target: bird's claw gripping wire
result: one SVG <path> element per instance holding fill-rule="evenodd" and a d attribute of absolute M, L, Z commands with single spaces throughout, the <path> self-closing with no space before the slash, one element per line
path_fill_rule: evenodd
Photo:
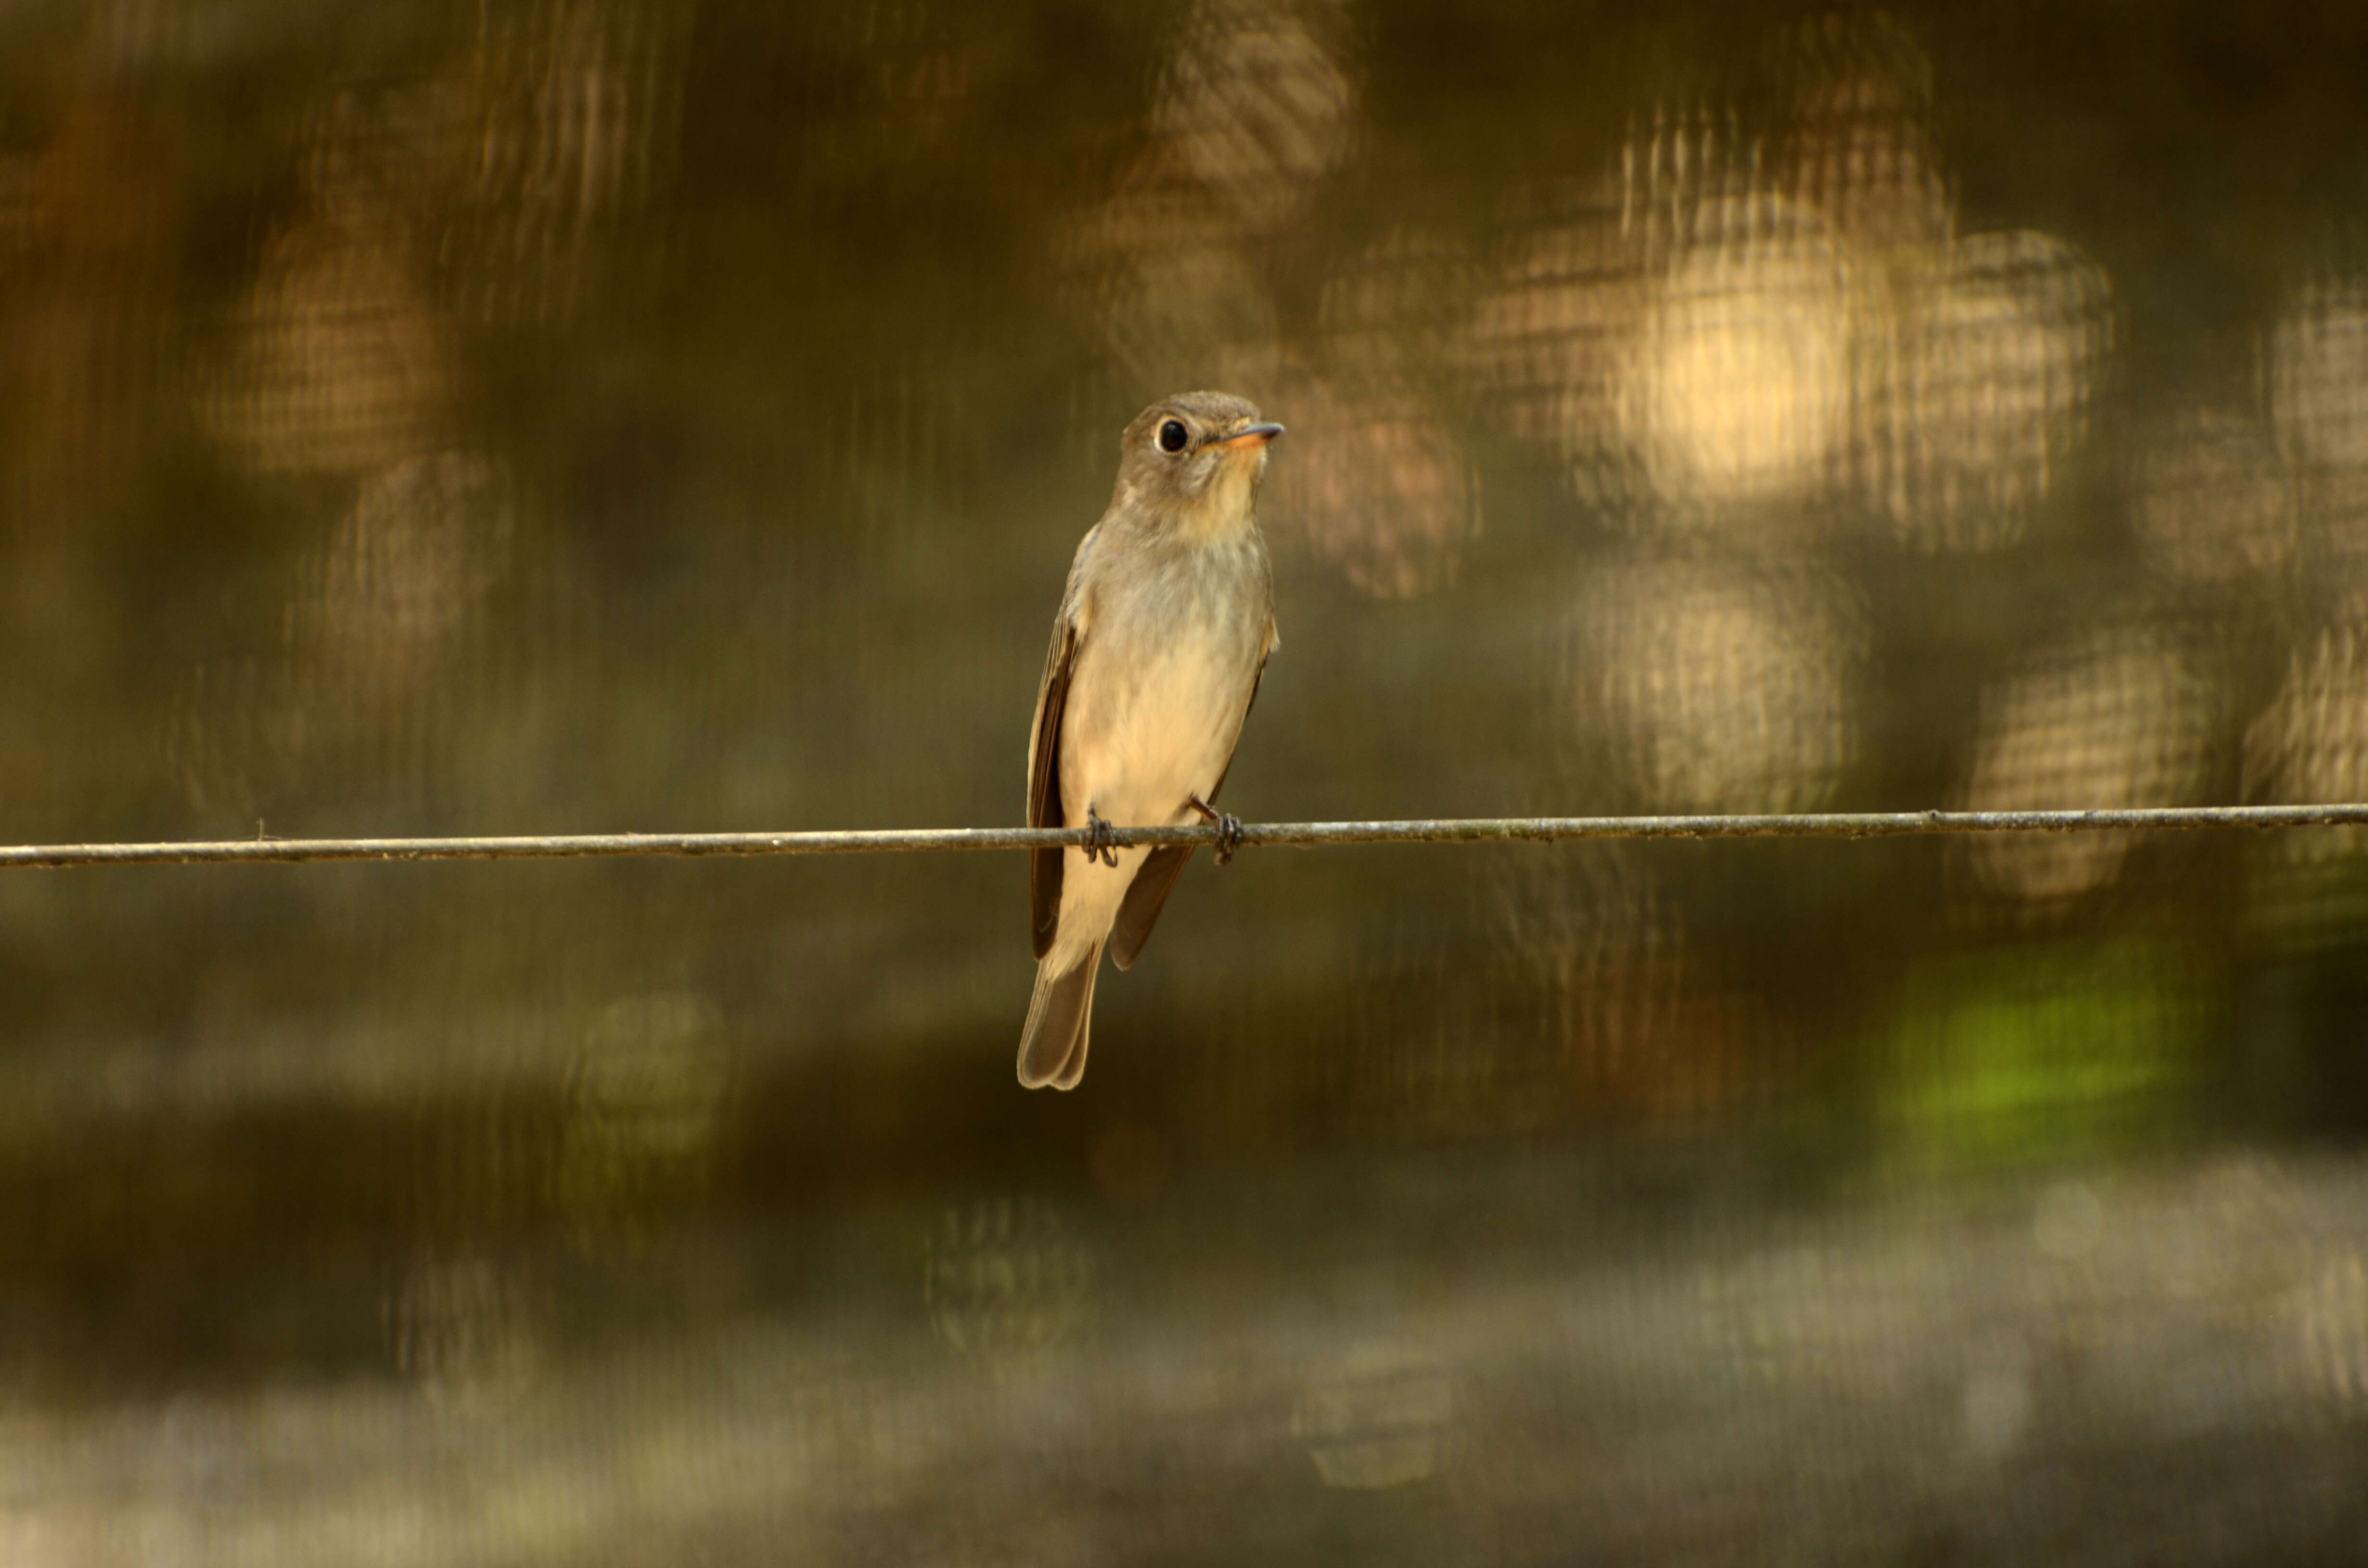
<path fill-rule="evenodd" d="M 1118 865 L 1117 849 L 1111 839 L 1111 824 L 1099 817 L 1089 806 L 1086 829 L 1087 836 L 1084 847 L 1090 862 L 1099 861 L 1113 869 Z"/>
<path fill-rule="evenodd" d="M 1214 853 L 1217 865 L 1227 865 L 1240 846 L 1244 827 L 1239 820 L 1229 813 L 1219 812 L 1194 795 L 1187 802 L 1206 823 L 1218 828 Z"/>

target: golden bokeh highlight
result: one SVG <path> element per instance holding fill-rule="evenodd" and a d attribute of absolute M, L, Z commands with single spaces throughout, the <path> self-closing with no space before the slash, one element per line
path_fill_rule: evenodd
<path fill-rule="evenodd" d="M 1655 496 L 1670 508 L 1762 506 L 1802 499 L 1820 487 L 1848 430 L 1852 349 L 1850 279 L 1841 254 L 1820 222 L 1772 198 L 1742 198 L 1704 207 L 1693 242 L 1650 290 L 1641 322 L 1622 355 L 1616 409 L 1624 447 L 1639 454 Z"/>
<path fill-rule="evenodd" d="M 1904 545 L 1928 551 L 1986 551 L 2011 546 L 2024 539 L 2037 512 L 2061 490 L 2067 467 L 2089 435 L 2090 403 L 2117 332 L 2110 282 L 2100 268 L 2059 239 L 2029 231 L 1970 235 L 1918 257 L 1894 278 L 1891 308 L 1871 325 L 1858 400 L 1862 415 L 1851 462 L 1856 486 Z"/>
<path fill-rule="evenodd" d="M 2354 601 L 2348 614 L 2308 633 L 2292 652 L 2274 696 L 2245 733 L 2243 766 L 2246 799 L 2266 802 L 2346 801 L 2368 797 L 2368 606 Z M 2310 860 L 2356 854 L 2362 841 L 2358 828 L 2332 828 L 2295 834 L 2280 840 L 2272 851 L 2280 857 Z"/>
<path fill-rule="evenodd" d="M 2167 628 L 2140 624 L 2102 627 L 2033 657 L 1984 694 L 1979 731 L 1959 804 L 1965 810 L 2119 809 L 2197 804 L 2206 783 L 2226 697 L 2209 666 Z M 2116 880 L 2137 837 L 2129 832 L 2100 832 L 2072 835 L 1988 835 L 1973 841 L 1967 848 L 1984 887 L 2032 903 L 2066 900 L 2095 892 Z"/>
<path fill-rule="evenodd" d="M 359 475 L 435 445 L 449 414 L 457 366 L 449 322 L 432 302 L 416 243 L 390 214 L 359 211 L 313 217 L 290 227 L 273 242 L 251 292 L 238 311 L 229 356 L 199 411 L 204 426 L 259 472 Z"/>
<path fill-rule="evenodd" d="M 1815 572 L 1765 573 L 1681 557 L 1600 570 L 1581 587 L 1568 621 L 1567 699 L 1587 755 L 1621 782 L 1622 801 L 1637 811 L 1668 813 L 1805 812 L 1825 808 L 1859 750 L 1857 690 L 1865 648 L 1863 626 L 1848 587 Z"/>

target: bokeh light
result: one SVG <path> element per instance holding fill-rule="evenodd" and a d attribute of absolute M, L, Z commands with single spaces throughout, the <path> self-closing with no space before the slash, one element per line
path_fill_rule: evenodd
<path fill-rule="evenodd" d="M 2064 483 L 2065 471 L 2087 434 L 2090 400 L 2115 337 L 2110 283 L 2094 265 L 2049 234 L 2013 232 L 1968 235 L 1922 256 L 1896 284 L 1892 312 L 1875 327 L 1854 465 L 1861 489 L 1903 543 L 1926 551 L 1987 551 L 2015 545 Z"/>
<path fill-rule="evenodd" d="M 1615 394 L 1627 442 L 1641 453 L 1654 490 L 1665 504 L 1738 506 L 1796 499 L 1818 486 L 1847 427 L 1852 352 L 1848 272 L 1822 224 L 1772 199 L 1745 199 L 1704 207 L 1691 244 L 1653 290 Z"/>
<path fill-rule="evenodd" d="M 1828 804 L 1858 747 L 1854 692 L 1865 643 L 1847 586 L 1820 574 L 1768 574 L 1679 557 L 1596 572 L 1569 618 L 1571 706 L 1588 755 L 1625 783 L 1625 801 L 1643 811 L 1674 813 L 1815 811 Z"/>
<path fill-rule="evenodd" d="M 2198 659 L 2168 627 L 2139 624 L 2098 628 L 2062 646 L 2039 653 L 1985 694 L 1982 722 L 1962 798 L 1965 810 L 2119 809 L 2196 803 L 2211 774 L 2212 752 L 2226 699 L 2210 664 Z M 1969 849 L 1984 883 L 1995 890 L 2033 902 L 2064 899 L 2093 892 L 2114 881 L 2135 839 L 2129 832 L 1985 837 Z"/>

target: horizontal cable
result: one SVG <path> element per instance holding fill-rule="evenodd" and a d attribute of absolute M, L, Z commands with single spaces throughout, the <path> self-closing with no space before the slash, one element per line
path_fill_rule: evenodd
<path fill-rule="evenodd" d="M 1246 846 L 1309 846 L 1355 844 L 1518 842 L 1663 838 L 1872 837 L 1959 834 L 2368 825 L 2368 803 L 2040 811 L 1873 812 L 1452 819 L 1241 825 L 1239 843 Z M 0 868 L 219 862 L 408 861 L 635 857 L 757 856 L 948 850 L 1028 849 L 1086 844 L 1086 829 L 988 828 L 697 834 L 640 834 L 443 838 L 257 839 L 207 842 L 0 846 Z M 1119 847 L 1215 844 L 1219 829 L 1198 825 L 1108 829 L 1106 841 Z"/>

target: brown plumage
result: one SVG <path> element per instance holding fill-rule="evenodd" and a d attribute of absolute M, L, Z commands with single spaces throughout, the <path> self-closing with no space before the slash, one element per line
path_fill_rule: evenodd
<path fill-rule="evenodd" d="M 1027 819 L 1034 826 L 1169 825 L 1199 821 L 1214 802 L 1276 638 L 1269 561 L 1254 513 L 1269 441 L 1282 432 L 1241 398 L 1194 392 L 1155 403 L 1127 426 L 1112 503 L 1078 547 L 1056 620 L 1031 728 Z M 1041 850 L 1030 855 L 1031 935 L 1040 968 L 1019 1052 L 1019 1078 L 1028 1086 L 1074 1087 L 1082 1075 L 1089 1040 L 1093 985 L 1106 947 L 1121 970 L 1135 962 L 1191 852 L 1187 846 L 1155 849 Z"/>

